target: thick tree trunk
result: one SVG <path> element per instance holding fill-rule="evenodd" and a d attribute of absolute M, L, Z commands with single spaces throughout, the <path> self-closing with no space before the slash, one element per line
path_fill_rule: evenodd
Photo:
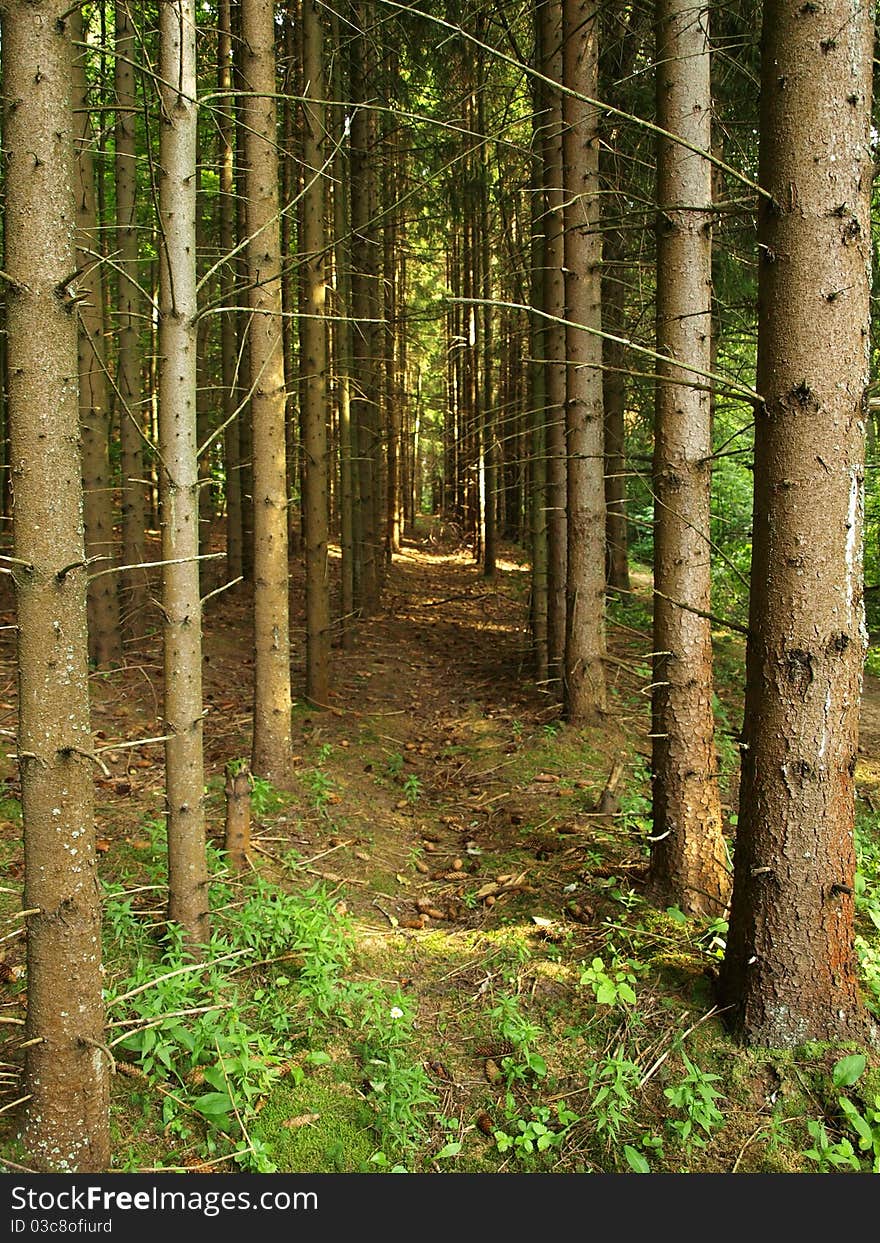
<path fill-rule="evenodd" d="M 854 778 L 862 665 L 865 643 L 861 564 L 871 245 L 869 202 L 873 169 L 870 152 L 873 23 L 870 8 L 835 0 L 825 6 L 792 6 L 769 0 L 763 14 L 760 183 L 774 196 L 759 205 L 759 336 L 757 385 L 762 401 L 756 416 L 754 536 L 741 794 L 730 934 L 720 985 L 738 1033 L 749 1043 L 782 1046 L 862 1035 L 853 943 Z"/>
<path fill-rule="evenodd" d="M 291 722 L 286 466 L 285 387 L 282 333 L 281 274 L 274 27 L 273 0 L 242 0 L 243 80 L 246 94 L 242 104 L 247 169 L 246 246 L 252 316 L 249 334 L 250 373 L 252 386 L 254 533 L 254 725 L 252 767 L 255 774 L 283 788 L 290 782 Z"/>
<path fill-rule="evenodd" d="M 81 428 L 85 539 L 86 555 L 97 569 L 108 569 L 114 554 L 113 507 L 109 454 L 110 406 L 105 341 L 103 291 L 88 88 L 85 69 L 85 52 L 74 56 L 73 77 L 77 164 L 76 196 L 77 206 L 77 249 L 79 329 L 78 339 L 80 423 Z M 122 653 L 119 606 L 114 575 L 106 574 L 93 578 L 88 589 L 89 653 L 94 664 L 99 667 L 120 661 Z M 76 10 L 70 16 L 72 40 L 77 49 L 84 39 L 82 13 Z"/>
<path fill-rule="evenodd" d="M 1 5 L 5 114 L 5 268 L 8 275 L 9 404 L 14 502 L 14 550 L 19 649 L 19 752 L 25 844 L 25 895 L 28 980 L 25 1145 L 31 1163 L 43 1171 L 102 1171 L 109 1167 L 108 1058 L 104 1050 L 99 892 L 95 849 L 87 665 L 86 603 L 87 579 L 83 533 L 77 385 L 76 293 L 68 284 L 76 267 L 74 238 L 76 218 L 71 100 L 72 47 L 67 2 L 10 1 Z"/>
<path fill-rule="evenodd" d="M 714 735 L 711 634 L 709 621 L 692 610 L 709 611 L 711 587 L 709 547 L 711 430 L 708 394 L 695 385 L 690 367 L 705 373 L 710 367 L 711 243 L 711 173 L 707 158 L 663 138 L 658 142 L 657 351 L 682 365 L 658 364 L 654 464 L 655 524 L 652 730 L 653 816 L 651 883 L 660 904 L 675 903 L 689 914 L 721 914 L 726 908 L 730 885 L 723 840 Z M 711 106 L 707 12 L 685 0 L 658 0 L 657 15 L 657 123 L 703 151 L 710 150 Z"/>
<path fill-rule="evenodd" d="M 565 234 L 564 238 L 567 387 L 566 415 L 567 451 L 567 538 L 566 631 L 564 691 L 566 717 L 574 724 L 597 719 L 605 710 L 605 517 L 601 315 L 601 271 L 602 245 L 599 227 L 598 162 L 599 158 L 598 111 L 567 94 L 564 99 L 564 130 Z M 594 99 L 598 93 L 598 16 L 594 0 L 563 0 L 564 82 L 569 89 Z"/>
<path fill-rule="evenodd" d="M 330 686 L 330 604 L 328 571 L 329 469 L 328 435 L 327 350 L 325 314 L 327 241 L 325 227 L 325 137 L 326 115 L 323 57 L 324 42 L 321 13 L 317 0 L 303 0 L 303 58 L 304 80 L 303 121 L 303 151 L 305 182 L 300 250 L 304 288 L 305 315 L 300 324 L 300 349 L 302 381 L 305 464 L 304 497 L 306 524 L 306 696 L 313 704 L 328 706 Z"/>
<path fill-rule="evenodd" d="M 162 119 L 160 135 L 159 232 L 160 241 L 159 406 L 160 481 L 163 572 L 164 708 L 168 739 L 165 745 L 168 818 L 169 918 L 183 927 L 192 953 L 207 942 L 209 932 L 204 802 L 201 612 L 198 553 L 198 466 L 196 454 L 196 157 L 197 127 L 194 0 L 167 0 L 160 8 L 160 64 Z"/>

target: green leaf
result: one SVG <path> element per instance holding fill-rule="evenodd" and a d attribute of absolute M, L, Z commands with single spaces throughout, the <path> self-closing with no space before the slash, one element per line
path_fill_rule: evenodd
<path fill-rule="evenodd" d="M 635 1004 L 636 1000 L 636 995 L 634 989 L 628 984 L 622 983 L 617 986 L 618 997 L 630 1004 Z"/>
<path fill-rule="evenodd" d="M 672 906 L 666 909 L 666 913 L 676 924 L 687 924 L 687 916 L 678 907 Z M 640 1170 L 636 1172 L 648 1172 Z"/>
<path fill-rule="evenodd" d="M 838 1088 L 852 1086 L 860 1077 L 866 1068 L 866 1057 L 861 1054 L 851 1054 L 839 1060 L 833 1068 L 832 1079 L 834 1086 Z"/>
<path fill-rule="evenodd" d="M 193 1108 L 207 1117 L 216 1117 L 229 1112 L 233 1106 L 230 1097 L 227 1092 L 210 1092 L 193 1101 Z"/>
<path fill-rule="evenodd" d="M 874 1138 L 872 1128 L 855 1107 L 846 1097 L 840 1097 L 839 1102 L 842 1111 L 859 1137 L 859 1146 L 864 1150 L 872 1148 Z"/>
<path fill-rule="evenodd" d="M 537 1076 L 542 1077 L 547 1074 L 547 1066 L 545 1060 L 539 1055 L 531 1052 L 528 1056 L 528 1063 L 531 1070 Z"/>
<path fill-rule="evenodd" d="M 640 1152 L 630 1145 L 624 1145 L 624 1154 L 627 1161 L 633 1171 L 637 1173 L 650 1173 L 650 1165 L 644 1154 Z"/>
<path fill-rule="evenodd" d="M 435 1159 L 442 1159 L 456 1156 L 460 1153 L 462 1146 L 461 1141 L 453 1141 L 444 1145 L 435 1155 Z"/>
<path fill-rule="evenodd" d="M 596 1000 L 598 1004 L 611 1005 L 615 1002 L 617 995 L 617 989 L 612 982 L 605 980 L 600 983 L 595 991 Z"/>
<path fill-rule="evenodd" d="M 331 1057 L 328 1053 L 321 1051 L 313 1051 L 308 1054 L 305 1060 L 309 1064 L 315 1066 L 320 1066 L 329 1064 L 333 1061 Z"/>

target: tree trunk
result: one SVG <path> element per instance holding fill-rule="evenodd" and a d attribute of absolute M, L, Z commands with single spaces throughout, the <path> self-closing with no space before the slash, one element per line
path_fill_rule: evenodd
<path fill-rule="evenodd" d="M 141 304 L 137 212 L 137 166 L 136 121 L 138 105 L 135 82 L 136 38 L 127 0 L 118 0 L 115 10 L 115 55 L 114 64 L 116 105 L 115 134 L 116 230 L 115 234 L 118 314 L 116 389 L 119 404 L 122 531 L 122 563 L 128 566 L 139 566 L 147 559 L 145 544 L 147 509 L 143 445 L 144 409 L 142 394 L 140 343 Z M 125 628 L 134 639 L 145 635 L 149 596 L 148 576 L 145 569 L 126 570 L 120 584 Z"/>
<path fill-rule="evenodd" d="M 710 611 L 711 587 L 709 547 L 711 430 L 708 394 L 694 385 L 692 368 L 706 373 L 711 365 L 711 177 L 709 160 L 667 139 L 658 141 L 657 316 L 657 351 L 682 365 L 657 364 L 654 471 L 655 523 L 652 730 L 653 819 L 651 883 L 660 904 L 678 904 L 687 914 L 723 914 L 730 891 L 723 839 L 714 734 L 711 633 L 709 621 L 692 610 Z M 710 151 L 711 106 L 707 12 L 679 0 L 657 0 L 657 123 L 702 151 Z"/>
<path fill-rule="evenodd" d="M 565 197 L 564 263 L 565 267 L 567 394 L 566 408 L 567 458 L 567 576 L 566 583 L 565 708 L 568 721 L 578 724 L 598 719 L 605 710 L 605 520 L 601 316 L 601 235 L 599 228 L 598 161 L 599 152 L 598 111 L 566 94 L 563 104 L 565 123 L 563 141 Z M 565 87 L 594 99 L 598 93 L 598 16 L 594 0 L 563 0 L 563 70 Z"/>
<path fill-rule="evenodd" d="M 102 271 L 96 203 L 91 124 L 84 51 L 74 58 L 73 73 L 77 166 L 75 187 L 77 207 L 77 250 L 79 331 L 78 338 L 80 425 L 81 429 L 85 540 L 86 553 L 97 569 L 109 569 L 114 552 L 113 508 L 109 455 L 110 407 L 105 342 Z M 119 609 L 115 575 L 105 574 L 92 579 L 88 591 L 89 657 L 99 668 L 120 661 L 122 653 Z M 78 11 L 71 13 L 71 38 L 77 49 L 84 41 L 82 13 Z"/>
<path fill-rule="evenodd" d="M 351 156 L 352 314 L 355 322 L 354 377 L 351 405 L 351 417 L 357 443 L 359 470 L 359 510 L 357 528 L 361 537 L 357 552 L 356 605 L 361 614 L 368 615 L 377 608 L 379 596 L 379 532 L 375 522 L 376 494 L 379 487 L 378 454 L 378 388 L 376 380 L 376 326 L 369 321 L 377 319 L 379 308 L 375 228 L 371 214 L 375 180 L 374 119 L 365 102 L 368 78 L 366 40 L 361 33 L 350 41 L 351 91 L 354 110 L 351 122 Z M 354 19 L 364 28 L 363 5 L 353 4 Z"/>
<path fill-rule="evenodd" d="M 546 356 L 546 323 L 540 313 L 544 303 L 544 266 L 546 218 L 544 212 L 542 161 L 539 153 L 534 151 L 532 157 L 530 240 L 530 304 L 535 309 L 530 317 L 529 410 L 529 502 L 530 546 L 532 562 L 530 612 L 535 677 L 540 685 L 548 679 L 547 531 L 546 496 L 546 367 L 543 361 Z M 533 89 L 535 99 L 534 116 L 539 114 L 538 100 L 542 89 L 536 85 Z M 538 130 L 533 125 L 533 143 L 535 147 Z"/>
<path fill-rule="evenodd" d="M 249 344 L 253 438 L 254 549 L 254 725 L 252 767 L 255 774 L 283 788 L 290 782 L 291 722 L 286 466 L 285 385 L 282 333 L 281 275 L 274 27 L 274 7 L 271 0 L 242 0 L 243 81 L 246 94 L 242 102 L 247 180 L 246 228 L 251 317 Z"/>
<path fill-rule="evenodd" d="M 224 428 L 227 575 L 230 581 L 242 577 L 242 520 L 238 405 L 240 394 L 238 375 L 239 346 L 236 313 L 224 309 L 221 323 L 222 413 Z M 218 15 L 218 90 L 223 93 L 218 101 L 218 112 L 220 248 L 223 256 L 230 256 L 235 246 L 235 225 L 236 221 L 232 81 L 231 0 L 220 0 Z M 220 268 L 221 293 L 224 307 L 231 307 L 236 301 L 236 266 L 229 258 Z"/>
<path fill-rule="evenodd" d="M 553 691 L 561 691 L 566 637 L 567 525 L 566 516 L 567 494 L 565 402 L 566 398 L 565 333 L 564 220 L 562 97 L 558 91 L 543 83 L 542 145 L 544 166 L 545 220 L 544 295 L 546 362 L 546 414 L 545 453 L 547 477 L 546 491 L 548 632 L 548 674 Z M 542 0 L 539 7 L 542 63 L 544 77 L 555 83 L 562 81 L 562 45 L 561 0 Z"/>
<path fill-rule="evenodd" d="M 159 400 L 160 485 L 162 516 L 163 596 L 164 678 L 165 745 L 168 818 L 169 918 L 182 926 L 193 954 L 207 942 L 209 929 L 203 788 L 201 609 L 198 554 L 198 466 L 196 454 L 196 158 L 197 126 L 194 0 L 167 0 L 160 8 L 160 65 L 162 120 L 160 135 L 159 232 L 160 243 Z"/>
<path fill-rule="evenodd" d="M 738 1032 L 747 1043 L 776 1046 L 859 1037 L 863 1034 L 853 945 L 854 781 L 861 675 L 865 644 L 861 557 L 871 242 L 869 199 L 873 171 L 870 150 L 873 25 L 870 9 L 835 0 L 820 8 L 769 1 L 764 10 L 760 136 L 760 184 L 774 196 L 759 205 L 759 330 L 755 462 L 755 515 L 741 793 L 732 911 L 720 991 Z"/>
<path fill-rule="evenodd" d="M 327 371 L 327 352 L 325 314 L 326 284 L 325 177 L 324 173 L 326 112 L 323 61 L 324 42 L 321 13 L 317 0 L 303 0 L 303 66 L 304 70 L 303 131 L 303 155 L 306 184 L 303 199 L 303 232 L 300 247 L 306 314 L 300 325 L 300 352 L 303 381 L 303 412 L 305 463 L 304 498 L 306 524 L 306 696 L 314 705 L 328 706 L 330 686 L 330 606 L 328 568 L 328 497 L 329 483 Z"/>
<path fill-rule="evenodd" d="M 14 574 L 18 617 L 19 707 L 18 741 L 25 843 L 24 909 L 35 912 L 27 920 L 28 1005 L 27 1009 L 24 1144 L 32 1164 L 42 1171 L 101 1171 L 109 1168 L 108 1058 L 104 1050 L 99 890 L 95 849 L 87 665 L 86 598 L 87 592 L 79 451 L 76 292 L 68 285 L 76 266 L 72 91 L 72 47 L 67 4 L 58 0 L 35 7 L 31 0 L 11 0 L 1 6 L 5 102 L 5 208 L 11 458 L 14 481 Z"/>
<path fill-rule="evenodd" d="M 355 578 L 356 515 L 358 511 L 356 453 L 351 415 L 351 374 L 353 347 L 351 316 L 351 248 L 348 236 L 350 173 L 345 143 L 341 137 L 338 141 L 333 189 L 333 206 L 336 277 L 336 331 L 334 336 L 339 428 L 339 442 L 341 555 L 341 637 L 343 649 L 350 650 L 354 642 Z M 333 60 L 333 99 L 344 100 L 347 79 L 345 59 L 347 55 L 341 39 L 338 13 L 334 9 L 330 15 L 334 53 Z M 345 117 L 343 110 L 339 108 L 340 132 L 344 131 Z"/>

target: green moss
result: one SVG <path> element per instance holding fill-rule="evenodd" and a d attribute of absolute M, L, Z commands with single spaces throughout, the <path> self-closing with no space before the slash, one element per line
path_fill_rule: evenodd
<path fill-rule="evenodd" d="M 288 1077 L 270 1093 L 254 1130 L 255 1135 L 265 1143 L 279 1172 L 340 1173 L 361 1173 L 374 1171 L 369 1159 L 377 1148 L 372 1112 L 364 1101 L 355 1096 L 348 1084 L 333 1079 L 326 1072 L 310 1076 L 297 1085 Z M 312 1121 L 301 1122 L 310 1115 L 317 1115 Z M 355 1067 L 350 1065 L 351 1075 L 355 1074 Z"/>

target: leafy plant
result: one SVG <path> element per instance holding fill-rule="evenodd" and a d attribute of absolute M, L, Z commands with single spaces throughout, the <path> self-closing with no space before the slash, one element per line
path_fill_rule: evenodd
<path fill-rule="evenodd" d="M 597 956 L 593 958 L 591 965 L 582 970 L 579 982 L 582 986 L 587 985 L 592 989 L 597 1003 L 601 1005 L 616 1005 L 620 1003 L 631 1005 L 636 1004 L 636 993 L 632 986 L 633 971 L 630 963 L 622 963 L 616 957 L 607 969 L 602 958 Z"/>
<path fill-rule="evenodd" d="M 403 785 L 404 795 L 411 804 L 418 802 L 422 792 L 422 783 L 418 776 L 413 773 L 407 775 Z"/>
<path fill-rule="evenodd" d="M 590 1106 L 590 1114 L 596 1133 L 614 1144 L 618 1141 L 622 1129 L 629 1123 L 636 1104 L 636 1096 L 641 1082 L 642 1072 L 640 1067 L 629 1059 L 619 1054 L 598 1059 L 590 1068 L 587 1077 L 590 1091 L 594 1093 Z"/>
<path fill-rule="evenodd" d="M 685 1147 L 705 1145 L 705 1138 L 724 1124 L 724 1118 L 716 1103 L 722 1095 L 714 1085 L 721 1077 L 705 1072 L 682 1051 L 681 1056 L 686 1072 L 685 1077 L 677 1083 L 666 1088 L 663 1093 L 672 1106 L 685 1114 L 684 1119 L 667 1119 L 667 1126 Z"/>

